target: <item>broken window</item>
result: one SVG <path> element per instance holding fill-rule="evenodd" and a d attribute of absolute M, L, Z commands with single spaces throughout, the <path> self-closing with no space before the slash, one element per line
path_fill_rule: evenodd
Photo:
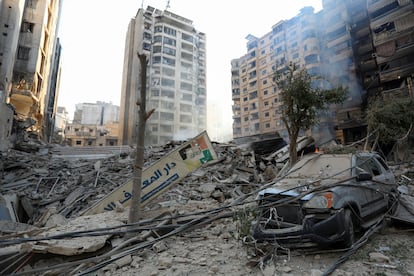
<path fill-rule="evenodd" d="M 33 33 L 34 27 L 34 23 L 29 22 L 25 21 L 23 22 L 22 23 L 21 28 L 21 32 L 24 33 Z"/>

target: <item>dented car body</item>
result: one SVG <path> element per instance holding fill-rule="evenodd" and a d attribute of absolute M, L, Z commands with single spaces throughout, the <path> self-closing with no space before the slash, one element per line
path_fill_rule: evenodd
<path fill-rule="evenodd" d="M 352 245 L 355 239 L 355 230 L 365 229 L 377 222 L 388 212 L 393 199 L 392 192 L 396 190 L 396 179 L 384 160 L 379 154 L 372 152 L 362 152 L 346 154 L 324 154 L 316 153 L 305 156 L 293 166 L 283 178 L 272 186 L 259 192 L 257 200 L 259 208 L 259 214 L 256 221 L 252 225 L 252 236 L 259 241 L 268 241 L 298 247 L 315 246 L 333 246 L 348 247 Z"/>

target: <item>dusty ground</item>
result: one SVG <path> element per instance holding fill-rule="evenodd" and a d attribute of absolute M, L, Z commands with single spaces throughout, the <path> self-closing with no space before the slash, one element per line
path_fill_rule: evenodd
<path fill-rule="evenodd" d="M 229 237 L 227 233 L 221 233 L 223 229 L 221 225 L 211 226 L 208 232 L 199 230 L 187 235 L 166 240 L 158 245 L 161 252 L 156 252 L 156 249 L 148 250 L 132 258 L 130 266 L 125 266 L 119 269 L 109 269 L 105 272 L 99 272 L 100 275 L 238 275 L 323 275 L 340 257 L 342 253 L 318 253 L 308 254 L 292 251 L 290 257 L 286 255 L 275 256 L 265 264 L 263 268 L 250 266 L 249 262 L 253 257 L 249 255 L 247 247 L 241 242 Z M 389 228 L 382 233 L 375 235 L 369 243 L 359 250 L 330 275 L 414 275 L 414 237 L 412 232 L 402 232 L 393 228 Z M 368 255 L 373 252 L 378 252 L 385 256 L 383 262 L 379 256 L 375 261 Z"/>
<path fill-rule="evenodd" d="M 247 244 L 238 238 L 240 231 L 239 219 L 231 218 L 224 218 L 202 227 L 165 239 L 134 255 L 126 257 L 100 270 L 97 275 L 218 275 L 326 275 L 414 275 L 414 231 L 390 222 L 382 229 L 371 236 L 365 244 L 335 269 L 331 269 L 346 252 L 332 252 L 325 250 L 294 250 L 288 251 L 280 248 L 264 260 L 258 249 L 263 247 L 259 245 Z"/>

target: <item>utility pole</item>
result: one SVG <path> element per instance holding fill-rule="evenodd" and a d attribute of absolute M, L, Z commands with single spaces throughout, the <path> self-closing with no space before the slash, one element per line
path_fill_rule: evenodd
<path fill-rule="evenodd" d="M 146 109 L 146 92 L 147 72 L 147 68 L 148 60 L 146 55 L 138 53 L 138 57 L 140 61 L 141 70 L 140 75 L 140 97 L 136 104 L 139 106 L 139 115 L 137 132 L 137 146 L 136 151 L 135 164 L 133 176 L 132 198 L 129 215 L 128 223 L 135 223 L 139 221 L 141 217 L 141 201 L 142 179 L 142 173 L 144 164 L 145 130 L 146 122 L 147 120 L 155 110 L 155 109 L 150 110 L 147 114 Z"/>

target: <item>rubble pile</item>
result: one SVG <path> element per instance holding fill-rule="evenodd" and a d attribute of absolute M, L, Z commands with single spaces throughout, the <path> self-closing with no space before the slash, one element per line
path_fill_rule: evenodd
<path fill-rule="evenodd" d="M 136 225 L 127 225 L 128 209 L 121 208 L 95 215 L 85 216 L 81 213 L 132 177 L 136 152 L 131 148 L 115 149 L 104 157 L 102 152 L 93 152 L 94 158 L 85 158 L 89 155 L 81 150 L 50 145 L 38 145 L 34 147 L 23 147 L 25 151 L 11 150 L 1 156 L 0 169 L 1 176 L 0 194 L 20 203 L 16 211 L 21 223 L 0 220 L 1 248 L 0 274 L 41 275 L 49 270 L 56 275 L 86 275 L 99 271 L 100 275 L 133 275 L 138 272 L 144 275 L 182 275 L 186 273 L 201 275 L 215 274 L 238 275 L 255 273 L 253 267 L 263 267 L 263 262 L 270 256 L 258 256 L 255 251 L 248 253 L 240 241 L 243 228 L 250 222 L 243 212 L 248 212 L 249 204 L 254 202 L 255 192 L 272 183 L 286 163 L 286 148 L 259 148 L 262 154 L 258 154 L 250 146 L 221 143 L 212 143 L 218 158 L 214 162 L 208 163 L 194 171 L 167 192 L 145 207 L 142 221 Z M 145 148 L 145 167 L 150 165 L 181 145 L 183 142 L 172 142 L 162 146 Z M 299 273 L 310 274 L 310 268 L 285 265 L 293 253 L 283 254 L 283 264 L 270 272 L 262 271 L 265 275 Z M 413 163 L 404 163 L 391 166 L 397 175 L 412 175 Z M 136 233 L 130 240 L 124 241 L 124 235 L 128 232 Z"/>

